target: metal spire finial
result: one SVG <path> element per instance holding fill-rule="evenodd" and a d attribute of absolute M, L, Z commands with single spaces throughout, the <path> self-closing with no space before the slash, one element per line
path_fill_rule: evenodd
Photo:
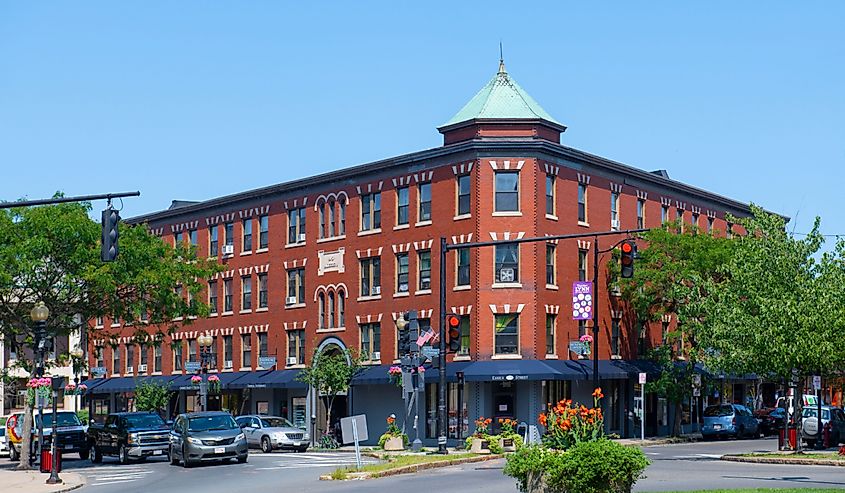
<path fill-rule="evenodd" d="M 503 73 L 507 73 L 505 67 L 503 59 L 503 50 L 502 43 L 500 40 L 500 61 L 499 68 L 498 72 L 501 74 Z"/>

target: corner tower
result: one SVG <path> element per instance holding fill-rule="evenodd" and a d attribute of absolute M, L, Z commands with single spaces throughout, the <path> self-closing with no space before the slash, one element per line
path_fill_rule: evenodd
<path fill-rule="evenodd" d="M 488 140 L 504 139 L 545 140 L 560 144 L 560 134 L 566 130 L 565 126 L 554 119 L 529 95 L 511 78 L 505 68 L 504 62 L 500 59 L 498 72 L 460 111 L 437 130 L 444 135 L 444 145 L 477 139 Z"/>

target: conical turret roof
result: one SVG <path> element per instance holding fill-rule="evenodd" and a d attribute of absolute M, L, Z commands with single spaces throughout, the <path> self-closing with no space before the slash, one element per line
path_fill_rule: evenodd
<path fill-rule="evenodd" d="M 447 122 L 440 127 L 440 129 L 475 120 L 535 120 L 539 119 L 564 128 L 566 127 L 550 115 L 509 75 L 504 66 L 504 62 L 500 60 L 498 73 L 455 115 Z"/>

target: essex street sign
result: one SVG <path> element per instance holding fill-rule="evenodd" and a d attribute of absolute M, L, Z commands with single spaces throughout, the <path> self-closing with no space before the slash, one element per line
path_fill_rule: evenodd
<path fill-rule="evenodd" d="M 592 317 L 593 286 L 591 281 L 575 281 L 572 286 L 572 316 L 573 320 L 590 320 Z"/>

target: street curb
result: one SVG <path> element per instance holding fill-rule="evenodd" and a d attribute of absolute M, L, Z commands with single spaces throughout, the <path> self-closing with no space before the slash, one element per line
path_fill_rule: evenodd
<path fill-rule="evenodd" d="M 483 462 L 502 458 L 505 455 L 484 455 L 473 457 L 424 463 L 410 465 L 384 471 L 359 473 L 351 472 L 347 474 L 348 479 L 372 479 L 393 476 L 403 474 L 415 473 L 419 471 L 469 463 Z M 331 481 L 334 480 L 330 475 L 321 475 L 318 479 Z"/>
<path fill-rule="evenodd" d="M 845 467 L 845 461 L 822 459 L 794 458 L 755 457 L 747 457 L 732 455 L 724 455 L 719 459 L 725 461 L 750 463 L 773 464 L 810 465 L 823 466 L 832 466 Z"/>
<path fill-rule="evenodd" d="M 683 436 L 679 437 L 673 437 L 658 439 L 648 439 L 644 440 L 630 439 L 616 439 L 617 442 L 623 445 L 634 445 L 642 447 L 660 446 L 687 443 L 692 443 L 700 441 L 700 436 Z"/>

